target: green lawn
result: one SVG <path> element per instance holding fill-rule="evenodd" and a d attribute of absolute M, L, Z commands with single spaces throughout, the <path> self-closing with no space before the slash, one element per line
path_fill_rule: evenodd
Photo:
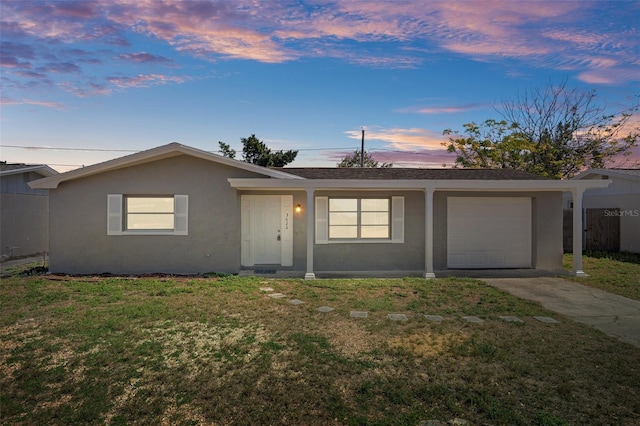
<path fill-rule="evenodd" d="M 433 418 L 444 422 L 460 417 L 476 424 L 510 425 L 615 424 L 640 424 L 640 350 L 477 281 L 461 279 L 380 279 L 304 281 L 230 277 L 220 278 L 130 278 L 27 276 L 12 275 L 0 282 L 1 315 L 0 320 L 0 413 L 3 424 L 85 424 L 382 425 L 414 425 Z M 267 285 L 288 296 L 275 301 L 258 289 Z M 482 324 L 468 324 L 459 318 L 463 315 L 476 315 L 488 320 Z M 535 315 L 554 316 L 561 324 L 544 324 L 531 318 Z M 501 322 L 498 315 L 518 315 L 524 324 Z M 350 319 L 349 310 L 367 310 L 368 319 Z M 423 314 L 439 314 L 446 318 L 441 324 L 428 322 Z M 406 313 L 408 322 L 391 322 L 388 313 Z M 326 304 L 336 309 L 323 315 L 316 309 Z M 306 302 L 298 307 L 287 302 L 294 297 Z"/>
<path fill-rule="evenodd" d="M 583 257 L 583 270 L 590 276 L 584 278 L 572 277 L 568 278 L 579 283 L 640 301 L 640 254 L 626 253 L 596 252 L 586 253 Z M 564 259 L 564 267 L 571 270 L 572 260 L 572 254 L 565 254 Z"/>

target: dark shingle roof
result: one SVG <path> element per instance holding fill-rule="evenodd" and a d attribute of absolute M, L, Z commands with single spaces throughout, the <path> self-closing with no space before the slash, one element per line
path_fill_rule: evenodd
<path fill-rule="evenodd" d="M 397 180 L 401 179 L 412 180 L 416 179 L 437 180 L 543 180 L 547 178 L 514 169 L 444 169 L 394 168 L 280 168 L 279 170 L 308 179 L 362 179 Z"/>

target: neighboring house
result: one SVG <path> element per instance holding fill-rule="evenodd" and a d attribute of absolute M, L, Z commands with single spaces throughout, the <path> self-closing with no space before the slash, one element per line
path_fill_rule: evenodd
<path fill-rule="evenodd" d="M 31 165 L 0 162 L 0 255 L 5 259 L 43 253 L 48 251 L 48 214 L 49 210 L 48 197 L 48 189 L 33 189 L 28 186 L 29 182 L 58 174 L 58 172 L 45 165 Z"/>
<path fill-rule="evenodd" d="M 570 181 L 548 180 L 513 170 L 430 169 L 265 168 L 174 143 L 30 183 L 33 188 L 50 190 L 50 268 L 51 272 L 133 274 L 159 272 L 173 273 L 238 272 L 243 270 L 284 271 L 311 279 L 331 275 L 420 275 L 430 279 L 445 269 L 526 268 L 549 270 L 562 268 L 562 192 L 569 190 L 581 195 L 585 188 L 604 188 L 609 181 L 580 180 Z M 574 256 L 574 273 L 582 274 L 581 255 Z"/>
<path fill-rule="evenodd" d="M 585 211 L 585 233 L 583 238 L 585 249 L 606 249 L 640 253 L 640 169 L 590 169 L 575 176 L 573 180 L 609 180 L 613 183 L 607 187 L 587 190 L 583 197 L 583 207 Z M 565 194 L 564 201 L 564 208 L 572 208 L 572 194 Z"/>

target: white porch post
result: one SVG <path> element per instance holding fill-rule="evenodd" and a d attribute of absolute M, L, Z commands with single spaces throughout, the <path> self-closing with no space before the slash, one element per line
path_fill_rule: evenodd
<path fill-rule="evenodd" d="M 306 235 L 307 239 L 306 252 L 307 259 L 306 266 L 305 280 L 312 280 L 316 278 L 313 271 L 314 245 L 315 234 L 314 230 L 315 202 L 314 196 L 315 188 L 306 188 L 307 202 L 306 210 L 307 222 L 307 228 Z"/>
<path fill-rule="evenodd" d="M 424 279 L 431 279 L 435 278 L 433 267 L 433 196 L 434 190 L 431 188 L 426 188 L 425 191 L 425 268 Z"/>
<path fill-rule="evenodd" d="M 576 188 L 572 190 L 573 204 L 573 275 L 580 277 L 585 277 L 589 276 L 581 269 L 583 268 L 582 261 L 583 237 L 583 209 L 582 205 L 584 189 L 580 188 Z"/>

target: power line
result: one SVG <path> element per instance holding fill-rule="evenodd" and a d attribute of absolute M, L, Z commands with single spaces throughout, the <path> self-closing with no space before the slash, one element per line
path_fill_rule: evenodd
<path fill-rule="evenodd" d="M 32 150 L 52 150 L 75 151 L 105 152 L 131 152 L 133 153 L 140 152 L 140 150 L 114 149 L 86 148 L 53 147 L 29 146 L 5 145 L 0 145 L 0 147 L 25 149 Z M 354 147 L 334 147 L 332 148 L 301 148 L 296 151 L 315 151 L 338 150 L 348 150 L 357 149 Z M 213 151 L 206 151 L 209 152 L 223 152 L 219 150 Z"/>
<path fill-rule="evenodd" d="M 11 145 L 0 145 L 0 147 L 7 148 L 14 148 L 32 150 L 54 150 L 65 151 L 88 152 L 126 152 L 133 153 L 142 152 L 139 150 L 115 149 L 87 148 L 52 147 L 25 146 Z M 409 151 L 387 148 L 377 148 L 374 150 L 367 151 L 370 153 L 392 152 L 419 155 L 432 155 L 428 152 Z M 327 148 L 301 148 L 295 151 L 346 151 L 357 150 L 357 147 L 329 147 Z M 213 153 L 223 153 L 219 150 L 205 152 Z"/>

